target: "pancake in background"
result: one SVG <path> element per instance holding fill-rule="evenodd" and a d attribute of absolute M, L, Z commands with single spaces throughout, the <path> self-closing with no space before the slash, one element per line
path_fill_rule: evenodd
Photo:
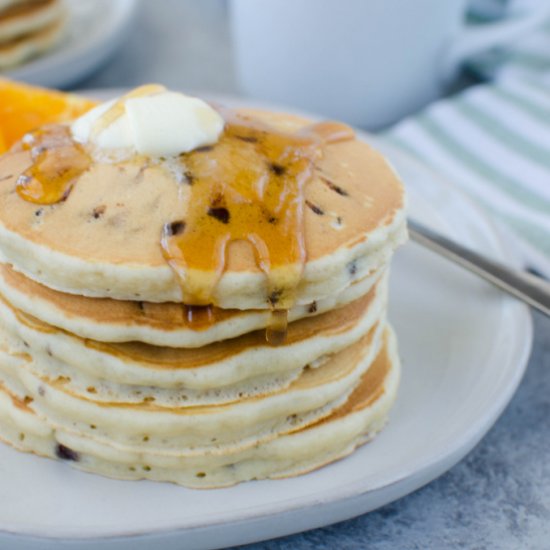
<path fill-rule="evenodd" d="M 61 0 L 43 0 L 31 2 L 21 3 L 0 11 L 0 45 L 9 43 L 16 39 L 25 36 L 31 36 L 35 33 L 46 29 L 61 22 L 65 15 L 65 8 Z"/>
<path fill-rule="evenodd" d="M 33 6 L 39 5 L 44 3 L 44 0 L 0 0 L 0 15 L 9 8 L 11 8 L 24 5 Z"/>
<path fill-rule="evenodd" d="M 64 34 L 66 19 L 65 9 L 61 0 L 45 0 L 40 2 L 22 3 L 7 9 L 0 13 L 0 70 L 5 69 L 19 65 L 28 60 L 43 54 L 57 44 Z"/>
<path fill-rule="evenodd" d="M 186 395 L 185 390 L 219 390 L 219 394 L 213 394 L 218 401 L 231 400 L 235 397 L 233 390 L 225 391 L 225 387 L 243 384 L 243 393 L 254 392 L 256 377 L 271 375 L 277 377 L 315 363 L 320 358 L 339 351 L 356 342 L 371 330 L 374 325 L 384 319 L 387 299 L 387 276 L 385 275 L 367 295 L 339 309 L 289 324 L 287 341 L 281 346 L 270 346 L 265 339 L 265 331 L 261 330 L 200 348 L 185 349 L 158 347 L 137 342 L 117 343 L 103 343 L 82 339 L 41 322 L 12 308 L 0 299 L 0 317 L 3 328 L 23 344 L 18 351 L 31 354 L 44 375 L 51 377 L 67 376 L 63 369 L 73 372 L 74 382 L 78 387 L 83 387 L 78 377 L 98 379 L 118 384 L 136 386 L 135 390 L 126 393 L 126 398 L 131 400 L 160 399 L 164 395 L 169 406 L 175 400 L 188 400 L 193 398 L 194 392 Z M 177 391 L 147 394 L 141 385 Z M 94 395 L 105 385 L 101 384 L 88 393 Z M 50 360 L 39 360 L 41 356 L 50 356 Z M 260 392 L 266 392 L 269 388 L 260 388 Z"/>
<path fill-rule="evenodd" d="M 222 487 L 253 479 L 274 478 L 298 475 L 315 469 L 349 454 L 358 446 L 370 440 L 384 425 L 396 394 L 400 373 L 400 367 L 393 335 L 390 330 L 386 335 L 384 346 L 346 403 L 322 421 L 253 447 L 233 450 L 227 453 L 185 457 L 126 451 L 85 436 L 54 428 L 34 411 L 35 403 L 17 396 L 6 387 L 0 389 L 0 437 L 20 450 L 62 459 L 79 469 L 121 479 L 148 479 L 173 482 L 190 487 Z"/>
<path fill-rule="evenodd" d="M 42 2 L 42 0 L 0 0 L 0 17 L 3 11 L 23 4 L 38 4 Z"/>
<path fill-rule="evenodd" d="M 224 310 L 214 307 L 189 307 L 174 303 L 153 303 L 92 298 L 57 292 L 33 281 L 4 264 L 0 264 L 0 293 L 13 307 L 42 321 L 86 339 L 109 342 L 119 342 L 138 341 L 158 346 L 179 347 L 199 347 L 218 341 L 233 338 L 249 332 L 266 328 L 270 321 L 270 312 L 265 310 Z M 378 271 L 352 284 L 339 294 L 306 305 L 293 308 L 288 313 L 288 322 L 321 314 L 344 306 L 368 293 L 382 274 Z"/>
<path fill-rule="evenodd" d="M 267 396 L 244 399 L 234 403 L 216 406 L 165 408 L 151 402 L 129 405 L 96 402 L 92 399 L 80 399 L 67 391 L 63 383 L 46 384 L 44 380 L 35 377 L 26 367 L 24 357 L 15 369 L 0 359 L 2 379 L 6 387 L 33 402 L 33 408 L 53 426 L 72 433 L 83 434 L 113 447 L 125 450 L 182 456 L 209 453 L 225 453 L 229 449 L 244 448 L 304 427 L 325 417 L 345 402 L 377 355 L 383 339 L 383 325 L 377 325 L 357 343 L 332 356 L 318 369 L 305 369 L 303 374 L 286 389 Z"/>
<path fill-rule="evenodd" d="M 51 288 L 81 295 L 153 302 L 182 301 L 179 282 L 163 256 L 159 241 L 165 224 L 180 219 L 192 186 L 178 184 L 172 170 L 161 164 L 142 165 L 134 160 L 115 165 L 93 163 L 85 173 L 77 179 L 67 200 L 51 205 L 39 205 L 22 199 L 14 190 L 18 178 L 30 163 L 30 152 L 11 152 L 0 158 L 0 245 L 7 262 L 33 279 Z M 304 305 L 340 292 L 387 263 L 394 249 L 406 238 L 403 186 L 381 155 L 359 140 L 350 140 L 327 145 L 305 190 L 304 234 L 307 259 L 296 296 L 298 305 Z M 267 309 L 278 306 L 276 296 L 268 295 L 265 278 L 248 243 L 242 240 L 230 243 L 226 268 L 212 296 L 212 303 L 226 309 Z M 294 116 L 253 111 L 253 116 L 281 130 L 296 133 L 310 122 Z"/>

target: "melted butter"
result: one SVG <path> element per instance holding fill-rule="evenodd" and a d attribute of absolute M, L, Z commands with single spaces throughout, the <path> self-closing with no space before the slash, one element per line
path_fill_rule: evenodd
<path fill-rule="evenodd" d="M 270 324 L 266 332 L 269 343 L 280 344 L 286 337 L 287 310 L 294 305 L 296 292 L 306 260 L 303 212 L 305 186 L 312 177 L 316 161 L 321 158 L 325 144 L 354 139 L 353 130 L 346 125 L 330 122 L 314 124 L 296 133 L 282 132 L 258 121 L 229 112 L 223 112 L 227 124 L 218 143 L 179 156 L 187 180 L 179 185 L 191 185 L 188 199 L 183 203 L 179 219 L 167 221 L 161 239 L 163 255 L 178 277 L 186 310 L 187 320 L 191 326 L 204 327 L 213 323 L 212 309 L 204 306 L 216 304 L 215 288 L 225 269 L 227 248 L 230 243 L 239 240 L 248 242 L 253 249 L 257 265 L 266 275 L 267 299 L 272 311 Z M 92 162 L 87 150 L 72 139 L 69 127 L 51 126 L 28 135 L 19 148 L 31 152 L 32 164 L 18 179 L 17 192 L 25 200 L 40 204 L 52 204 L 66 199 L 74 183 Z M 98 131 L 118 118 L 123 110 L 119 101 L 102 118 L 94 131 Z M 159 90 L 147 86 L 135 91 L 132 96 L 147 95 Z"/>

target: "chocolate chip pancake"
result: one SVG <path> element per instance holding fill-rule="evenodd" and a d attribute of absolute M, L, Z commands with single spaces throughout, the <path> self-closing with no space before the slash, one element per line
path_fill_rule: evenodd
<path fill-rule="evenodd" d="M 382 429 L 397 391 L 400 370 L 394 335 L 387 323 L 389 265 L 394 249 L 406 239 L 405 195 L 401 182 L 382 156 L 356 137 L 352 128 L 336 122 L 314 122 L 291 115 L 252 110 L 234 111 L 154 85 L 146 85 L 91 109 L 71 124 L 49 124 L 26 134 L 0 161 L 0 437 L 17 448 L 62 460 L 84 470 L 118 478 L 169 481 L 191 487 L 219 487 L 253 479 L 274 478 L 302 474 L 348 454 Z"/>
<path fill-rule="evenodd" d="M 406 238 L 403 187 L 381 155 L 359 140 L 351 139 L 325 144 L 311 168 L 311 175 L 303 191 L 303 225 L 295 229 L 301 233 L 292 246 L 303 243 L 303 268 L 298 260 L 271 267 L 268 278 L 249 240 L 242 238 L 227 241 L 223 271 L 218 273 L 219 263 L 183 267 L 171 245 L 162 246 L 163 231 L 182 232 L 191 205 L 206 199 L 201 195 L 193 203 L 193 194 L 203 185 L 207 196 L 212 183 L 198 181 L 211 163 L 223 170 L 226 152 L 216 153 L 216 148 L 195 151 L 171 163 L 153 163 L 134 157 L 117 163 L 95 162 L 88 164 L 82 151 L 69 160 L 85 169 L 77 168 L 66 196 L 61 201 L 53 192 L 55 202 L 45 204 L 23 195 L 33 183 L 29 170 L 33 170 L 33 146 L 22 145 L 0 159 L 0 246 L 7 262 L 32 279 L 57 290 L 87 296 L 151 302 L 182 301 L 182 279 L 209 285 L 212 279 L 218 279 L 207 301 L 222 308 L 247 309 L 287 308 L 288 302 L 304 305 L 342 291 L 388 261 L 394 248 Z M 208 223 L 203 233 L 231 230 L 231 216 L 225 224 L 225 209 L 213 203 L 231 196 L 236 205 L 245 200 L 232 188 L 223 195 L 212 196 L 209 203 L 201 207 L 201 223 Z M 241 116 L 262 123 L 287 136 L 295 136 L 310 125 L 310 121 L 289 115 L 247 111 Z M 262 163 L 262 156 L 249 147 L 255 144 L 228 137 L 230 150 L 245 151 L 243 163 Z M 253 175 L 263 181 L 267 169 L 271 181 L 289 176 L 262 166 Z M 275 242 L 289 227 L 268 230 L 261 242 Z M 265 224 L 275 226 L 287 219 L 266 213 Z M 198 249 L 191 257 L 204 258 L 211 252 Z M 186 303 L 193 305 L 193 293 L 188 290 Z M 278 278 L 277 289 L 270 284 L 270 276 Z M 165 254 L 173 255 L 172 264 Z M 196 299 L 202 305 L 204 296 Z"/>

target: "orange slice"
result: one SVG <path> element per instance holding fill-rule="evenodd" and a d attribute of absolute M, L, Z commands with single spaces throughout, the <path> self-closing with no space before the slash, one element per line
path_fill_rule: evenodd
<path fill-rule="evenodd" d="M 0 78 L 0 155 L 8 149 L 28 132 L 45 124 L 69 121 L 81 115 L 96 105 L 98 103 L 76 95 L 36 87 Z"/>

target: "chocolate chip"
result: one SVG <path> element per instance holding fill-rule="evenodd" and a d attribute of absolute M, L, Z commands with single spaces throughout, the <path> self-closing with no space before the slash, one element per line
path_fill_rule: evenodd
<path fill-rule="evenodd" d="M 280 164 L 276 163 L 270 163 L 269 166 L 270 171 L 275 174 L 275 175 L 280 176 L 284 175 L 286 172 L 286 167 Z"/>
<path fill-rule="evenodd" d="M 263 215 L 267 221 L 271 224 L 275 224 L 278 220 L 278 218 L 271 212 L 266 208 L 264 207 L 263 206 L 262 211 Z"/>
<path fill-rule="evenodd" d="M 80 457 L 77 452 L 61 444 L 57 444 L 55 452 L 57 457 L 63 460 L 74 461 L 79 461 Z"/>
<path fill-rule="evenodd" d="M 43 210 L 44 209 L 40 208 L 36 210 L 34 214 L 35 214 L 36 217 L 40 217 L 43 213 Z"/>
<path fill-rule="evenodd" d="M 185 178 L 185 182 L 190 185 L 194 185 L 193 184 L 195 181 L 195 177 L 192 172 L 188 171 L 187 170 L 184 174 Z"/>
<path fill-rule="evenodd" d="M 306 199 L 306 204 L 315 214 L 320 215 L 324 215 L 324 212 L 319 206 L 315 205 L 309 201 L 307 200 Z"/>
<path fill-rule="evenodd" d="M 106 205 L 101 205 L 94 208 L 92 214 L 94 219 L 98 219 L 105 213 L 106 209 Z"/>
<path fill-rule="evenodd" d="M 186 224 L 183 220 L 180 220 L 165 224 L 164 229 L 164 234 L 167 236 L 176 236 L 181 234 L 185 231 Z"/>
<path fill-rule="evenodd" d="M 353 276 L 354 275 L 357 273 L 357 262 L 358 261 L 354 260 L 347 265 L 347 266 L 349 274 Z"/>
<path fill-rule="evenodd" d="M 199 152 L 199 153 L 212 151 L 214 148 L 214 147 L 210 145 L 206 145 L 208 146 L 205 146 L 194 149 L 194 152 Z"/>
<path fill-rule="evenodd" d="M 272 291 L 268 298 L 268 302 L 273 306 L 277 304 L 280 298 L 283 293 L 283 289 L 278 289 L 273 291 Z"/>
<path fill-rule="evenodd" d="M 343 219 L 342 221 L 342 217 L 338 216 L 336 219 L 338 225 L 342 225 Z"/>
<path fill-rule="evenodd" d="M 145 307 L 144 302 L 140 301 L 138 303 L 137 301 L 138 308 L 139 308 L 141 312 L 145 312 Z"/>
<path fill-rule="evenodd" d="M 328 179 L 324 177 L 319 178 L 333 191 L 337 193 L 342 196 L 349 196 L 349 193 L 345 190 Z"/>
<path fill-rule="evenodd" d="M 238 135 L 234 135 L 235 138 L 245 142 L 252 143 L 256 143 L 259 141 L 257 137 L 253 136 L 248 136 Z"/>
<path fill-rule="evenodd" d="M 72 190 L 72 185 L 65 190 L 61 198 L 58 202 L 62 203 L 66 201 L 68 198 Z"/>
<path fill-rule="evenodd" d="M 309 313 L 313 313 L 317 312 L 317 303 L 314 301 L 309 305 L 308 310 Z"/>
<path fill-rule="evenodd" d="M 226 207 L 216 207 L 214 208 L 208 208 L 208 215 L 213 217 L 222 223 L 228 224 L 230 219 L 230 214 Z"/>

